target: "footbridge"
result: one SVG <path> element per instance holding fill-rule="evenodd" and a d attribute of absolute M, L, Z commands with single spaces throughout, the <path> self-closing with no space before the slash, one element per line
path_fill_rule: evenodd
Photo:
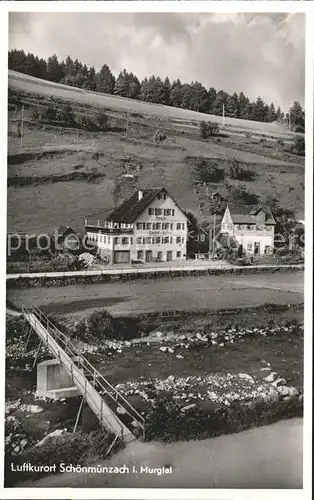
<path fill-rule="evenodd" d="M 112 432 L 116 437 L 115 442 L 119 437 L 126 443 L 134 440 L 140 437 L 144 438 L 144 418 L 135 409 L 122 394 L 117 391 L 93 366 L 83 355 L 75 345 L 71 342 L 70 338 L 61 332 L 49 319 L 42 311 L 35 307 L 30 309 L 22 306 L 22 314 L 41 341 L 47 348 L 52 356 L 57 359 L 70 377 L 74 387 L 75 385 L 82 396 L 99 421 L 100 425 L 107 430 Z M 122 422 L 116 413 L 117 411 L 128 417 L 132 430 Z"/>

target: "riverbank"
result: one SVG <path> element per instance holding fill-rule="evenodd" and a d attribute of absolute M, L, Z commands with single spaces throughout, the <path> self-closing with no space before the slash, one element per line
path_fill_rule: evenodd
<path fill-rule="evenodd" d="M 176 325 L 160 324 L 157 330 L 148 325 L 143 329 L 132 330 L 132 323 L 122 323 L 126 318 L 113 318 L 104 310 L 85 316 L 81 321 L 71 317 L 59 319 L 58 327 L 71 338 L 99 371 L 120 391 L 146 420 L 146 440 L 173 441 L 203 439 L 223 434 L 237 433 L 250 427 L 266 425 L 279 420 L 303 415 L 303 309 L 284 308 L 279 312 L 270 307 L 259 311 L 249 309 L 232 316 L 224 313 L 209 317 L 201 315 L 202 326 L 198 329 L 187 317 Z M 31 368 L 38 344 L 36 336 L 28 337 L 29 332 L 22 317 L 10 316 L 7 325 L 7 359 L 6 398 L 14 409 L 9 414 L 20 421 L 18 446 L 24 441 L 23 454 L 31 446 L 51 432 L 65 427 L 73 429 L 79 400 L 55 402 L 35 399 L 36 370 Z M 25 418 L 25 409 L 37 404 L 43 411 Z M 49 354 L 42 347 L 38 354 L 37 362 L 47 358 Z M 119 416 L 123 422 L 125 417 L 120 409 Z M 92 421 L 93 414 L 86 419 Z"/>
<path fill-rule="evenodd" d="M 97 462 L 106 466 L 119 467 L 126 465 L 131 471 L 126 474 L 106 474 L 66 473 L 48 477 L 35 482 L 28 481 L 19 486 L 24 487 L 47 488 L 71 487 L 80 488 L 217 488 L 285 489 L 302 488 L 302 418 L 281 421 L 269 426 L 251 429 L 237 434 L 198 441 L 180 442 L 165 444 L 155 442 L 147 443 L 135 442 L 119 452 L 107 462 Z M 163 467 L 171 467 L 171 473 L 158 474 Z M 133 466 L 137 472 L 133 472 Z"/>

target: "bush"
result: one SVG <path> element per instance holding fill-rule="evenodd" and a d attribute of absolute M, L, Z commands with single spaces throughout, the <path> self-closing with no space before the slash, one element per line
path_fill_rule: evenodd
<path fill-rule="evenodd" d="M 229 192 L 235 202 L 241 202 L 245 204 L 246 205 L 254 205 L 258 204 L 260 198 L 256 195 L 247 191 L 245 187 L 245 186 L 240 184 L 239 186 L 229 186 Z"/>
<path fill-rule="evenodd" d="M 69 126 L 73 126 L 76 123 L 73 110 L 71 106 L 70 105 L 66 105 L 59 108 L 57 115 L 57 121 L 61 123 L 63 123 Z"/>
<path fill-rule="evenodd" d="M 107 130 L 108 126 L 109 119 L 108 115 L 103 112 L 99 112 L 97 116 L 96 117 L 96 122 L 100 130 Z"/>
<path fill-rule="evenodd" d="M 195 171 L 197 180 L 201 182 L 221 182 L 224 178 L 224 170 L 218 168 L 215 164 L 215 160 L 211 159 L 201 159 L 196 166 Z"/>
<path fill-rule="evenodd" d="M 233 159 L 230 163 L 230 165 L 229 170 L 231 179 L 235 180 L 246 181 L 253 181 L 255 177 L 255 173 L 249 170 L 246 170 L 241 167 L 240 168 L 240 163 L 238 159 Z"/>
<path fill-rule="evenodd" d="M 219 134 L 219 127 L 217 123 L 216 123 L 201 121 L 200 124 L 199 128 L 200 136 L 202 139 L 206 139 L 215 135 Z"/>
<path fill-rule="evenodd" d="M 35 480 L 47 474 L 47 472 L 17 472 L 13 473 L 11 470 L 11 463 L 18 465 L 25 463 L 30 463 L 35 466 L 44 464 L 50 466 L 56 465 L 56 473 L 59 473 L 59 468 L 61 463 L 76 465 L 84 465 L 89 457 L 102 458 L 106 457 L 108 449 L 114 438 L 113 434 L 102 430 L 88 434 L 80 433 L 65 433 L 60 436 L 51 438 L 42 446 L 29 448 L 14 458 L 10 455 L 6 455 L 6 486 L 11 486 L 24 480 Z M 118 439 L 112 451 L 115 451 L 121 447 L 121 442 Z"/>
<path fill-rule="evenodd" d="M 97 310 L 85 318 L 82 319 L 77 325 L 73 333 L 74 336 L 84 341 L 91 341 L 94 343 L 98 342 L 100 345 L 102 340 L 112 339 L 125 340 L 129 340 L 133 338 L 137 338 L 139 334 L 138 320 L 131 318 L 114 318 L 105 310 Z"/>
<path fill-rule="evenodd" d="M 44 112 L 42 113 L 41 117 L 43 120 L 47 120 L 48 122 L 52 123 L 57 121 L 57 111 L 56 107 L 52 105 L 48 105 L 48 106 Z"/>

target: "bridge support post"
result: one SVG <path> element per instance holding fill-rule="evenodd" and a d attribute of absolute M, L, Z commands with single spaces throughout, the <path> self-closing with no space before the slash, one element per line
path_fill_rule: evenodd
<path fill-rule="evenodd" d="M 64 368 L 57 359 L 40 362 L 37 366 L 37 384 L 36 397 L 47 397 L 53 399 L 66 398 L 78 396 L 80 393 L 76 386 L 74 386 L 70 376 L 68 374 Z"/>

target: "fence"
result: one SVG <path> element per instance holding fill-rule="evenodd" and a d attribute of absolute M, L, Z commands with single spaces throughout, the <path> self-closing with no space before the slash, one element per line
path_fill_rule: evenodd
<path fill-rule="evenodd" d="M 266 265 L 242 266 L 219 264 L 206 266 L 205 265 L 173 266 L 169 266 L 149 268 L 138 268 L 108 269 L 94 270 L 76 271 L 54 272 L 24 273 L 9 274 L 5 275 L 7 280 L 14 280 L 22 278 L 55 278 L 78 277 L 108 276 L 127 275 L 156 274 L 161 273 L 186 272 L 191 272 L 195 271 L 204 272 L 212 270 L 215 271 L 227 272 L 231 270 L 246 271 L 254 270 L 285 269 L 304 270 L 304 264 L 298 264 L 292 265 L 288 264 L 284 265 Z"/>

